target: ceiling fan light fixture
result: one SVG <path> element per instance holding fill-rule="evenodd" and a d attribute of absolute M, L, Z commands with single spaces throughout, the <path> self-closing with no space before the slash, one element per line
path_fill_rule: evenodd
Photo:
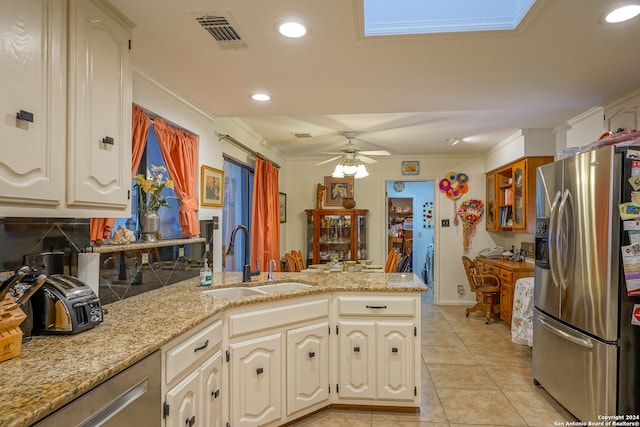
<path fill-rule="evenodd" d="M 335 178 L 344 178 L 344 173 L 342 164 L 338 163 L 332 174 L 332 177 Z"/>
<path fill-rule="evenodd" d="M 367 177 L 368 175 L 369 177 L 369 173 L 366 169 L 365 165 L 361 163 L 362 164 L 358 165 L 357 170 L 354 176 L 354 179 L 358 179 Z"/>

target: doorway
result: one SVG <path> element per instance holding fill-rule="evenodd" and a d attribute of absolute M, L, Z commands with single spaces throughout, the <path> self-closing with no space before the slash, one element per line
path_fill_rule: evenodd
<path fill-rule="evenodd" d="M 387 248 L 386 253 L 393 249 L 401 253 L 410 255 L 410 271 L 414 272 L 425 284 L 433 290 L 434 278 L 434 229 L 435 225 L 434 210 L 434 180 L 418 181 L 406 181 L 395 180 L 386 182 L 387 232 Z"/>

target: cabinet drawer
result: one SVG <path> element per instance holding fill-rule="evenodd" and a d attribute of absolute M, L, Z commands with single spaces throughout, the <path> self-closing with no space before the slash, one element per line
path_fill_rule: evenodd
<path fill-rule="evenodd" d="M 229 336 L 232 337 L 244 334 L 256 332 L 264 330 L 315 319 L 328 317 L 329 311 L 329 306 L 328 299 L 322 299 L 320 300 L 310 301 L 265 308 L 263 309 L 231 314 L 229 317 Z"/>
<path fill-rule="evenodd" d="M 497 267 L 490 265 L 485 265 L 485 267 L 484 269 L 486 273 L 494 274 L 498 276 L 500 275 L 500 269 Z"/>
<path fill-rule="evenodd" d="M 362 296 L 344 296 L 337 298 L 338 302 L 338 314 L 341 316 L 355 315 L 360 316 L 414 316 L 416 313 L 415 297 L 399 297 L 377 296 L 364 297 Z"/>
<path fill-rule="evenodd" d="M 501 280 L 501 281 L 505 282 L 512 283 L 513 277 L 513 273 L 507 270 L 501 269 L 500 270 L 499 276 Z"/>
<path fill-rule="evenodd" d="M 166 383 L 169 383 L 192 365 L 205 360 L 205 358 L 212 354 L 215 348 L 222 340 L 222 322 L 219 320 L 187 339 L 176 345 L 166 352 Z"/>

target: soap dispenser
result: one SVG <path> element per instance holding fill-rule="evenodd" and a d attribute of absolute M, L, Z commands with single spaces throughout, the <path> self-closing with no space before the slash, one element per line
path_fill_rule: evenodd
<path fill-rule="evenodd" d="M 210 269 L 208 265 L 208 261 L 205 257 L 204 261 L 204 265 L 200 271 L 200 286 L 210 286 L 212 283 L 212 274 Z"/>

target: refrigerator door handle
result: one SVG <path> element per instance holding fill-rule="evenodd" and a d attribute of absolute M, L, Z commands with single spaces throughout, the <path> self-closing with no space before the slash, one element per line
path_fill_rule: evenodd
<path fill-rule="evenodd" d="M 552 282 L 554 286 L 559 287 L 560 281 L 557 264 L 557 255 L 558 251 L 557 242 L 557 230 L 559 230 L 558 221 L 558 207 L 562 194 L 559 190 L 554 197 L 554 199 L 551 208 L 549 220 L 549 246 L 548 244 L 549 252 L 549 266 Z"/>
<path fill-rule="evenodd" d="M 565 331 L 561 330 L 550 324 L 541 316 L 538 320 L 540 324 L 552 333 L 564 339 L 573 343 L 590 349 L 594 347 L 593 343 L 588 339 L 586 339 L 572 335 Z"/>
<path fill-rule="evenodd" d="M 561 226 L 557 229 L 558 243 L 558 249 L 557 253 L 559 264 L 561 267 L 558 273 L 560 279 L 560 283 L 563 289 L 567 288 L 572 278 L 575 262 L 575 223 L 573 203 L 573 199 L 569 190 L 565 190 L 561 199 L 558 211 L 558 221 Z"/>

